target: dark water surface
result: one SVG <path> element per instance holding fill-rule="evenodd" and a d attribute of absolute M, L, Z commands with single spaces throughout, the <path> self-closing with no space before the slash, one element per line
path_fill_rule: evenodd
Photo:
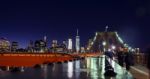
<path fill-rule="evenodd" d="M 0 79 L 133 79 L 131 74 L 126 72 L 126 70 L 122 68 L 117 64 L 113 61 L 112 62 L 112 66 L 114 67 L 114 71 L 118 74 L 117 75 L 115 78 L 111 78 L 105 77 L 104 76 L 105 69 L 104 71 L 105 65 L 105 61 L 104 57 L 101 57 L 97 58 L 87 58 L 84 60 L 78 60 L 66 63 L 58 64 L 57 63 L 53 65 L 43 65 L 43 67 L 41 68 L 26 68 L 25 67 L 24 72 L 14 72 L 4 71 L 0 71 Z"/>

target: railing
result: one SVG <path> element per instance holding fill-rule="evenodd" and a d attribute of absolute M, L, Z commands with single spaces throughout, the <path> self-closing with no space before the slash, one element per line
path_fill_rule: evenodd
<path fill-rule="evenodd" d="M 143 53 L 137 53 L 135 54 L 134 55 L 134 63 L 137 64 L 146 66 L 147 64 L 147 59 L 148 61 L 147 57 L 148 59 L 147 54 Z"/>
<path fill-rule="evenodd" d="M 68 54 L 56 53 L 0 53 L 0 56 L 13 56 L 11 57 L 15 56 L 19 56 L 17 57 L 24 56 L 37 57 L 55 57 L 66 56 L 68 57 L 72 56 Z"/>

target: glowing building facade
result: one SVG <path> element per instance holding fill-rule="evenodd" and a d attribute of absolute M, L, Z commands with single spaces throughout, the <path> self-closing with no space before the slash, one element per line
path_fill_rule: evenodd
<path fill-rule="evenodd" d="M 72 48 L 73 45 L 72 44 L 72 39 L 69 38 L 68 41 L 68 50 L 72 50 L 73 46 Z"/>
<path fill-rule="evenodd" d="M 9 41 L 5 38 L 0 38 L 0 51 L 2 52 L 6 52 L 10 51 L 10 41 Z"/>
<path fill-rule="evenodd" d="M 18 42 L 12 42 L 11 45 L 11 52 L 16 52 L 19 48 Z"/>
<path fill-rule="evenodd" d="M 76 41 L 76 52 L 78 53 L 80 50 L 80 38 L 78 34 L 78 30 L 77 28 L 77 32 Z"/>

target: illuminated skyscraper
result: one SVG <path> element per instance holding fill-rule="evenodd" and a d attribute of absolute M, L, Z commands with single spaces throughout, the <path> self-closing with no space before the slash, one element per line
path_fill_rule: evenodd
<path fill-rule="evenodd" d="M 28 46 L 28 52 L 34 52 L 34 41 L 30 40 L 30 42 Z"/>
<path fill-rule="evenodd" d="M 68 41 L 68 50 L 72 50 L 72 39 L 69 38 Z"/>
<path fill-rule="evenodd" d="M 57 47 L 58 45 L 58 44 L 57 40 L 53 40 L 52 43 L 52 47 Z"/>
<path fill-rule="evenodd" d="M 77 28 L 77 32 L 76 41 L 76 52 L 78 53 L 80 50 L 80 38 L 78 34 L 78 30 Z"/>
<path fill-rule="evenodd" d="M 45 47 L 46 49 L 46 43 L 42 40 L 36 40 L 34 44 L 36 45 L 34 46 L 35 52 L 42 52 L 42 53 L 46 52 Z"/>
<path fill-rule="evenodd" d="M 18 42 L 12 42 L 11 45 L 11 52 L 16 52 L 19 47 L 18 44 Z"/>
<path fill-rule="evenodd" d="M 44 36 L 44 41 L 47 42 L 47 36 Z"/>
<path fill-rule="evenodd" d="M 66 49 L 68 46 L 67 41 L 63 41 L 63 46 L 64 44 Z"/>
<path fill-rule="evenodd" d="M 47 48 L 47 36 L 44 36 L 44 41 L 46 45 Z"/>
<path fill-rule="evenodd" d="M 11 47 L 10 42 L 11 41 L 9 41 L 5 38 L 0 38 L 0 51 L 6 52 L 10 51 L 10 45 Z"/>

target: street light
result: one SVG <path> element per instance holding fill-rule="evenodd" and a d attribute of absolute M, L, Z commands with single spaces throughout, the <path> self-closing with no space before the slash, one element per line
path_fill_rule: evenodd
<path fill-rule="evenodd" d="M 102 43 L 104 49 L 104 53 L 106 51 L 105 46 L 106 46 L 106 42 L 104 40 Z"/>
<path fill-rule="evenodd" d="M 116 46 L 112 45 L 111 49 L 112 48 L 114 51 L 116 48 Z"/>
<path fill-rule="evenodd" d="M 104 46 L 106 46 L 106 42 L 104 40 L 102 44 Z"/>
<path fill-rule="evenodd" d="M 130 50 L 133 48 L 129 47 L 127 48 Z"/>
<path fill-rule="evenodd" d="M 107 50 L 110 52 L 113 50 L 109 49 Z"/>

